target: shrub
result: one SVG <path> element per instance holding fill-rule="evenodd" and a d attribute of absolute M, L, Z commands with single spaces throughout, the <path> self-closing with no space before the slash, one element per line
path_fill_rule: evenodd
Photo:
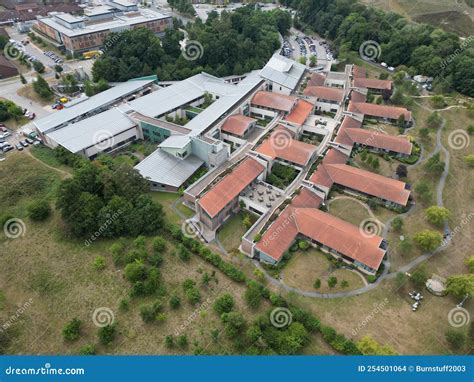
<path fill-rule="evenodd" d="M 115 338 L 116 334 L 116 328 L 115 324 L 111 324 L 113 325 L 107 325 L 103 327 L 100 328 L 98 332 L 98 336 L 101 343 L 101 344 L 106 345 L 110 344 Z"/>
<path fill-rule="evenodd" d="M 461 349 L 464 345 L 466 341 L 466 336 L 461 332 L 457 331 L 453 329 L 450 329 L 446 331 L 445 336 L 446 339 L 449 344 L 453 349 L 457 350 Z"/>
<path fill-rule="evenodd" d="M 337 278 L 333 276 L 332 276 L 330 277 L 329 277 L 327 282 L 329 287 L 332 288 L 336 286 L 337 282 Z"/>
<path fill-rule="evenodd" d="M 393 221 L 392 222 L 392 227 L 395 231 L 400 232 L 403 226 L 403 219 L 400 217 L 395 217 Z"/>
<path fill-rule="evenodd" d="M 79 319 L 75 318 L 68 323 L 67 323 L 63 329 L 62 333 L 65 340 L 70 341 L 74 341 L 78 339 L 80 335 L 81 322 Z"/>
<path fill-rule="evenodd" d="M 180 348 L 186 348 L 188 345 L 188 340 L 186 335 L 184 333 L 177 338 L 177 343 Z"/>
<path fill-rule="evenodd" d="M 146 276 L 146 269 L 145 265 L 140 262 L 136 261 L 138 262 L 131 263 L 126 265 L 124 272 L 126 278 L 131 282 L 136 282 L 142 280 L 144 280 Z"/>
<path fill-rule="evenodd" d="M 102 256 L 97 256 L 94 260 L 93 265 L 94 269 L 98 271 L 105 269 L 106 265 L 105 258 Z"/>
<path fill-rule="evenodd" d="M 28 213 L 28 215 L 32 220 L 37 221 L 43 221 L 50 215 L 51 209 L 49 203 L 45 200 L 37 200 L 28 205 L 27 209 Z"/>
<path fill-rule="evenodd" d="M 129 309 L 129 300 L 125 298 L 121 300 L 119 304 L 119 310 L 122 311 L 128 311 Z"/>
<path fill-rule="evenodd" d="M 85 344 L 87 345 L 82 346 L 79 351 L 79 355 L 85 356 L 88 355 L 96 355 L 96 350 L 95 346 L 90 344 Z"/>
<path fill-rule="evenodd" d="M 234 299 L 232 295 L 228 293 L 225 293 L 220 297 L 216 300 L 213 306 L 215 312 L 220 316 L 224 313 L 229 313 L 234 307 L 235 303 Z"/>
<path fill-rule="evenodd" d="M 321 286 L 321 281 L 319 278 L 315 280 L 313 285 L 314 289 L 319 289 Z"/>
<path fill-rule="evenodd" d="M 170 307 L 173 309 L 178 309 L 180 307 L 181 303 L 181 301 L 179 297 L 175 295 L 172 295 L 170 299 Z"/>
<path fill-rule="evenodd" d="M 174 337 L 171 335 L 167 335 L 165 338 L 165 345 L 167 348 L 171 348 L 174 347 Z"/>
<path fill-rule="evenodd" d="M 161 252 L 165 250 L 166 248 L 166 242 L 164 238 L 160 236 L 158 236 L 154 238 L 152 244 L 153 250 L 156 252 Z"/>

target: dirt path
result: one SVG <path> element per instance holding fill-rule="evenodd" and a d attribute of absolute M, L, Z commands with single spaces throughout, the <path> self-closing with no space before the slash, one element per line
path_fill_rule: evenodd
<path fill-rule="evenodd" d="M 39 159 L 33 155 L 30 151 L 31 150 L 25 150 L 26 154 L 28 155 L 36 161 L 48 168 L 58 172 L 62 174 L 64 178 L 68 178 L 72 176 L 72 174 L 71 173 L 66 171 L 49 165 Z"/>

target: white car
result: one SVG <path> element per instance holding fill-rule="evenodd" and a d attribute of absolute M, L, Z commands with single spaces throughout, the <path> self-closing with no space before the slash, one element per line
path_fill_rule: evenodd
<path fill-rule="evenodd" d="M 0 139 L 4 139 L 12 135 L 11 134 L 10 132 L 9 132 L 7 132 L 3 134 L 0 134 Z"/>
<path fill-rule="evenodd" d="M 387 69 L 392 72 L 396 69 L 395 68 L 391 66 L 387 68 Z"/>
<path fill-rule="evenodd" d="M 382 61 L 381 66 L 387 68 L 388 66 L 384 61 L 383 63 Z"/>

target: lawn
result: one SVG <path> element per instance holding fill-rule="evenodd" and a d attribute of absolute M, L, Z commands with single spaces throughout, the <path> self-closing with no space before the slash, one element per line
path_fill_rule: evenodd
<path fill-rule="evenodd" d="M 212 309 L 212 305 L 217 297 L 224 292 L 232 293 L 236 302 L 235 309 L 244 313 L 246 320 L 250 321 L 270 307 L 264 300 L 259 308 L 251 311 L 243 300 L 245 284 L 233 282 L 207 263 L 194 255 L 185 263 L 175 255 L 175 244 L 171 238 L 166 238 L 167 248 L 162 253 L 164 262 L 160 267 L 162 283 L 166 286 L 165 296 L 161 297 L 163 308 L 162 323 L 145 324 L 139 315 L 140 305 L 156 301 L 156 297 L 129 297 L 130 283 L 123 277 L 123 268 L 114 265 L 109 247 L 116 241 L 99 238 L 90 245 L 85 245 L 84 241 L 66 236 L 61 218 L 55 210 L 45 222 L 33 223 L 26 215 L 26 206 L 30 200 L 51 196 L 59 182 L 59 175 L 43 166 L 32 158 L 21 153 L 15 153 L 0 166 L 0 180 L 2 184 L 0 202 L 1 210 L 23 220 L 26 228 L 25 235 L 15 239 L 7 239 L 2 233 L 0 241 L 2 264 L 0 268 L 0 322 L 5 322 L 17 312 L 19 307 L 31 301 L 13 325 L 14 336 L 7 350 L 7 354 L 77 354 L 80 348 L 87 344 L 96 345 L 99 354 L 191 354 L 198 349 L 210 354 L 236 352 L 222 332 L 223 326 L 219 317 Z M 117 338 L 111 346 L 98 345 L 97 328 L 93 323 L 92 316 L 95 310 L 104 307 L 112 310 L 118 333 Z M 194 280 L 201 294 L 202 305 L 196 315 L 196 307 L 186 302 L 181 283 L 188 278 Z M 65 324 L 76 316 L 82 323 L 80 339 L 73 342 L 64 341 L 61 332 Z M 189 344 L 185 348 L 165 346 L 164 338 L 177 332 L 187 335 Z M 173 311 L 169 305 L 169 297 L 175 294 L 181 298 L 181 307 Z M 105 257 L 105 269 L 99 271 L 93 267 L 94 259 L 99 255 Z M 177 195 L 159 194 L 154 198 L 170 204 Z M 205 273 L 215 275 L 207 286 L 200 281 Z M 118 307 L 123 298 L 129 302 L 127 309 Z M 146 250 L 151 251 L 151 237 L 146 240 Z M 210 334 L 216 329 L 218 337 L 215 341 Z M 316 343 L 311 348 L 314 352 L 321 346 Z M 124 239 L 125 243 L 130 244 L 133 239 Z"/>
<path fill-rule="evenodd" d="M 158 192 L 150 191 L 149 195 L 151 196 L 152 200 L 162 205 L 166 216 L 169 221 L 176 224 L 179 224 L 181 219 L 173 209 L 173 205 L 179 197 L 178 193 L 162 192 Z"/>
<path fill-rule="evenodd" d="M 311 247 L 307 252 L 300 251 L 295 252 L 285 267 L 282 271 L 281 276 L 285 283 L 289 286 L 301 289 L 307 291 L 315 291 L 323 293 L 329 293 L 352 290 L 363 287 L 364 283 L 361 276 L 350 270 L 335 267 L 324 253 Z M 327 285 L 329 277 L 336 277 L 338 281 L 335 287 L 331 288 Z M 316 289 L 314 285 L 316 279 L 321 280 L 321 286 Z M 340 285 L 344 279 L 349 285 L 345 287 Z"/>
<path fill-rule="evenodd" d="M 221 243 L 228 252 L 237 251 L 242 239 L 242 237 L 248 229 L 243 223 L 245 216 L 249 216 L 250 220 L 252 223 L 256 221 L 256 216 L 252 214 L 245 212 L 241 212 L 234 215 L 227 220 L 223 226 L 219 229 L 218 234 L 218 238 Z"/>

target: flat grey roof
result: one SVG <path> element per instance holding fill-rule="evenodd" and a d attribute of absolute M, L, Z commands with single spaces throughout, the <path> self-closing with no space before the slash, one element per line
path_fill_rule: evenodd
<path fill-rule="evenodd" d="M 54 17 L 41 17 L 37 19 L 41 22 L 69 37 L 73 37 L 102 31 L 111 30 L 115 31 L 127 29 L 133 25 L 156 20 L 171 18 L 171 16 L 165 15 L 155 11 L 147 9 L 142 9 L 139 14 L 135 15 L 136 16 L 128 15 L 121 16 L 115 15 L 112 19 L 85 25 L 85 27 L 72 29 L 62 25 L 55 20 Z M 95 9 L 87 14 L 85 10 L 86 17 L 88 16 L 92 17 L 104 13 L 113 13 L 106 10 Z M 57 13 L 56 17 L 62 15 Z"/>
<path fill-rule="evenodd" d="M 75 153 L 92 146 L 103 140 L 108 139 L 113 143 L 113 136 L 130 129 L 137 125 L 118 108 L 114 108 L 63 128 L 47 134 L 47 137 L 51 139 L 71 152 Z"/>
<path fill-rule="evenodd" d="M 122 83 L 96 95 L 80 103 L 73 107 L 54 112 L 46 117 L 34 121 L 34 124 L 40 132 L 44 133 L 53 130 L 59 126 L 71 121 L 95 110 L 105 106 L 119 99 L 137 91 L 145 87 L 153 82 L 153 80 L 139 80 L 135 81 L 130 81 Z"/>
<path fill-rule="evenodd" d="M 190 155 L 184 159 L 177 158 L 161 149 L 158 149 L 137 165 L 135 167 L 143 177 L 153 182 L 159 183 L 175 187 L 179 187 L 205 162 L 193 155 Z"/>
<path fill-rule="evenodd" d="M 217 121 L 232 108 L 248 93 L 255 89 L 259 84 L 263 83 L 263 79 L 254 74 L 248 77 L 237 85 L 229 85 L 233 90 L 232 92 L 228 92 L 228 94 L 221 97 L 187 123 L 184 127 L 185 127 L 191 130 L 190 135 L 195 136 L 202 134 L 207 128 Z"/>
<path fill-rule="evenodd" d="M 288 88 L 294 90 L 306 70 L 306 66 L 280 55 L 276 52 L 260 72 L 260 75 L 264 78 Z"/>
<path fill-rule="evenodd" d="M 196 99 L 203 97 L 206 91 L 215 91 L 217 88 L 222 89 L 222 85 L 223 81 L 206 73 L 200 73 L 167 87 L 158 90 L 150 94 L 135 100 L 129 103 L 130 107 L 141 114 L 150 117 L 156 117 L 164 114 L 182 106 Z"/>

